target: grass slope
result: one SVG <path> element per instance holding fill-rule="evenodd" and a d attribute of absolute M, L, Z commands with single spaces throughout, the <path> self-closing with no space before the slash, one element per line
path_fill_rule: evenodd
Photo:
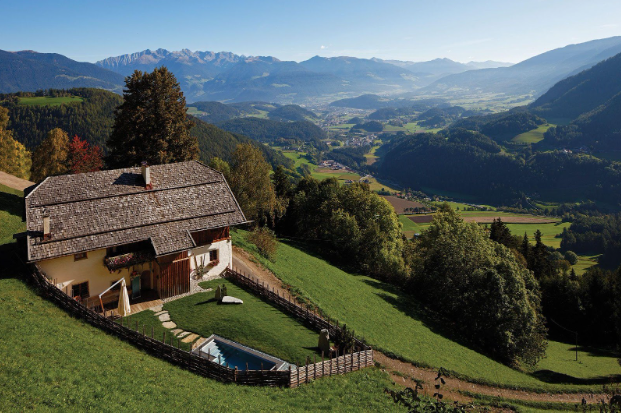
<path fill-rule="evenodd" d="M 2 411 L 54 410 L 65 411 L 211 411 L 311 411 L 326 410 L 358 412 L 363 411 L 399 411 L 391 399 L 383 393 L 384 388 L 393 386 L 387 375 L 374 367 L 342 376 L 322 379 L 296 389 L 283 389 L 252 387 L 224 384 L 197 376 L 156 358 L 67 314 L 49 302 L 37 296 L 23 281 L 13 277 L 17 270 L 6 266 L 6 261 L 0 272 L 0 398 Z"/>
<path fill-rule="evenodd" d="M 318 332 L 311 330 L 266 302 L 228 281 L 219 279 L 200 284 L 205 288 L 213 288 L 214 291 L 196 294 L 164 304 L 164 310 L 168 310 L 172 320 L 176 323 L 178 328 L 208 337 L 212 334 L 219 335 L 293 363 L 306 360 L 306 357 L 321 356 L 317 351 Z M 215 299 L 215 287 L 222 284 L 226 285 L 228 294 L 243 300 L 244 305 L 221 305 Z M 132 326 L 137 319 L 140 323 L 149 322 L 161 325 L 150 310 L 128 317 Z M 155 337 L 162 337 L 161 333 Z"/>
<path fill-rule="evenodd" d="M 83 102 L 83 98 L 77 96 L 55 97 L 41 96 L 43 97 L 23 97 L 19 98 L 19 105 L 33 106 L 44 105 L 54 106 L 58 106 L 62 104 L 73 103 L 78 103 Z"/>
<path fill-rule="evenodd" d="M 528 388 L 538 391 L 564 391 L 581 389 L 585 386 L 548 384 L 531 375 L 514 370 L 454 341 L 433 323 L 426 320 L 425 312 L 420 310 L 412 297 L 402 293 L 392 286 L 368 277 L 349 274 L 312 255 L 306 253 L 291 243 L 280 242 L 276 260 L 272 263 L 259 257 L 254 247 L 246 242 L 241 231 L 233 231 L 234 242 L 250 251 L 285 283 L 292 286 L 332 317 L 354 329 L 358 335 L 365 337 L 371 345 L 419 365 L 437 368 L 443 367 L 461 376 L 481 382 L 508 387 Z M 591 363 L 592 355 L 585 354 L 583 361 L 589 360 L 590 378 L 595 378 L 613 371 L 621 372 L 616 360 L 610 357 Z M 548 355 L 551 364 L 556 360 L 553 353 Z M 570 376 L 572 372 L 555 371 Z M 601 362 L 606 366 L 603 370 Z"/>
<path fill-rule="evenodd" d="M 23 192 L 0 184 L 0 245 L 2 245 L 13 242 L 13 234 L 20 232 L 25 231 L 26 226 L 24 222 L 22 222 L 22 214 Z"/>
<path fill-rule="evenodd" d="M 536 128 L 518 135 L 514 137 L 511 141 L 516 143 L 520 143 L 527 144 L 537 143 L 544 139 L 544 135 L 547 130 L 552 127 L 557 126 L 553 124 L 544 124 Z"/>

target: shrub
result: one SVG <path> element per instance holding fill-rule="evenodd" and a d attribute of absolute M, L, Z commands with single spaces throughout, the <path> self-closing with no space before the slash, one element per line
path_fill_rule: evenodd
<path fill-rule="evenodd" d="M 264 257 L 271 261 L 275 261 L 275 256 L 277 248 L 277 242 L 276 237 L 273 231 L 266 227 L 258 227 L 248 234 L 248 241 L 254 244 L 257 248 L 259 253 Z"/>
<path fill-rule="evenodd" d="M 565 260 L 566 260 L 572 265 L 576 265 L 576 264 L 578 261 L 578 257 L 576 253 L 572 251 L 567 251 L 564 256 Z"/>

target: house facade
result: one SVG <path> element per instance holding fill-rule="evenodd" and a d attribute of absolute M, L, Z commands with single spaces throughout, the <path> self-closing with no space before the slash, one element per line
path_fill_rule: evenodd
<path fill-rule="evenodd" d="M 29 190 L 25 198 L 25 212 L 27 231 L 23 240 L 28 262 L 38 264 L 47 277 L 66 293 L 93 308 L 101 302 L 114 299 L 114 291 L 105 293 L 102 301 L 99 296 L 121 278 L 125 278 L 131 298 L 148 294 L 153 297 L 164 298 L 189 292 L 191 276 L 196 278 L 219 274 L 232 264 L 232 248 L 229 230 L 230 226 L 246 223 L 246 219 L 222 174 L 197 161 L 190 161 L 172 164 L 138 167 L 50 177 Z"/>

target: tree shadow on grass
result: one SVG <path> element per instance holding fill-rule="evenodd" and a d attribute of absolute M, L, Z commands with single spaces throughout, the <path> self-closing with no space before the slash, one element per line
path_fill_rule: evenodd
<path fill-rule="evenodd" d="M 23 216 L 23 206 L 24 198 L 20 196 L 10 193 L 0 191 L 0 210 L 8 212 L 9 214 L 21 217 Z"/>
<path fill-rule="evenodd" d="M 493 359 L 461 337 L 455 334 L 451 328 L 454 322 L 432 312 L 419 304 L 413 296 L 401 292 L 394 286 L 375 280 L 365 279 L 364 282 L 373 287 L 382 290 L 375 294 L 406 315 L 414 319 L 419 321 L 433 332 Z M 601 376 L 589 378 L 581 378 L 549 370 L 541 369 L 528 374 L 545 383 L 556 384 L 599 385 L 621 382 L 621 375 Z M 590 355 L 602 357 L 617 357 L 618 355 L 612 352 L 605 350 L 589 349 Z M 575 347 L 570 349 L 575 352 Z"/>
<path fill-rule="evenodd" d="M 554 384 L 571 384 L 594 385 L 601 385 L 621 382 L 621 375 L 602 376 L 589 378 L 580 378 L 565 374 L 545 369 L 539 370 L 532 373 L 532 376 L 544 382 Z"/>

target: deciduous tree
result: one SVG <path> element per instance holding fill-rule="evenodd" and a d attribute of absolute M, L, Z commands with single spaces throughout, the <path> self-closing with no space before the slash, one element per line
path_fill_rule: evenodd
<path fill-rule="evenodd" d="M 279 203 L 270 179 L 271 168 L 264 158 L 260 150 L 251 144 L 239 144 L 233 154 L 230 177 L 230 185 L 244 213 L 249 220 L 253 220 L 260 224 L 272 223 L 284 213 L 284 208 Z"/>
<path fill-rule="evenodd" d="M 69 171 L 74 174 L 79 173 L 99 171 L 103 168 L 103 151 L 100 146 L 95 145 L 91 146 L 87 141 L 80 139 L 76 134 L 69 144 L 68 167 Z"/>
<path fill-rule="evenodd" d="M 23 179 L 27 179 L 30 177 L 31 159 L 31 153 L 19 142 L 12 137 L 12 132 L 6 129 L 8 122 L 8 110 L 0 106 L 0 170 Z"/>
<path fill-rule="evenodd" d="M 31 179 L 36 182 L 40 182 L 49 176 L 63 174 L 68 172 L 67 163 L 69 152 L 69 138 L 66 132 L 59 128 L 55 128 L 48 133 L 46 137 L 38 147 L 34 151 L 32 163 L 32 172 Z"/>
<path fill-rule="evenodd" d="M 123 167 L 137 165 L 144 160 L 152 164 L 162 164 L 196 159 L 198 155 L 198 143 L 195 137 L 190 135 L 190 130 L 193 124 L 186 116 L 186 102 L 175 76 L 165 67 L 161 67 L 148 74 L 138 71 L 127 77 L 123 103 L 115 110 L 115 120 L 112 133 L 107 143 L 110 152 L 106 160 L 109 167 Z"/>

